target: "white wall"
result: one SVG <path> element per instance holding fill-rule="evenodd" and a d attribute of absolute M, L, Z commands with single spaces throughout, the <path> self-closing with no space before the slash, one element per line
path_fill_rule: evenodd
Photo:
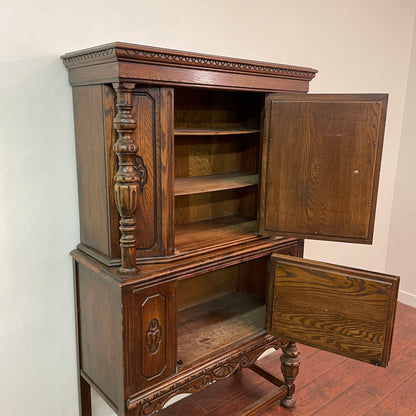
<path fill-rule="evenodd" d="M 311 85 L 312 92 L 389 92 L 390 96 L 374 245 L 367 247 L 349 244 L 307 243 L 307 257 L 384 271 L 394 186 L 399 147 L 415 10 L 415 0 L 351 0 L 347 2 L 324 0 L 290 2 L 277 0 L 201 0 L 153 1 L 123 0 L 117 2 L 105 0 L 39 1 L 17 1 L 2 4 L 0 15 L 0 62 L 1 172 L 0 225 L 1 281 L 0 304 L 1 333 L 0 352 L 0 413 L 9 416 L 73 416 L 77 414 L 76 368 L 70 251 L 79 240 L 77 198 L 71 92 L 65 68 L 58 57 L 63 53 L 116 40 L 209 53 L 316 67 L 320 72 Z M 398 223 L 402 214 L 397 206 L 407 205 L 407 183 L 414 180 L 403 167 L 399 172 L 399 185 L 393 225 L 397 224 L 406 232 L 406 225 Z M 411 167 L 411 141 L 412 115 L 407 113 L 403 139 L 407 146 L 401 156 L 403 163 Z M 411 262 L 410 247 L 409 255 L 403 260 L 403 251 L 391 251 L 390 272 L 402 261 Z M 94 398 L 95 416 L 104 416 L 113 414 L 99 399 Z M 404 283 L 406 290 L 416 293 L 415 285 Z M 414 98 L 408 94 L 408 103 L 415 108 Z M 410 268 L 397 270 L 410 275 Z M 401 247 L 402 240 L 396 235 L 395 239 Z M 408 89 L 415 87 L 415 76 Z"/>
<path fill-rule="evenodd" d="M 413 34 L 413 44 L 409 72 L 405 106 L 401 144 L 397 174 L 397 178 L 393 202 L 393 209 L 390 229 L 388 253 L 386 265 L 386 271 L 398 274 L 402 277 L 400 299 L 404 302 L 416 307 L 416 278 L 415 265 L 413 260 L 415 256 L 414 250 L 415 246 L 416 224 L 416 111 L 416 25 Z"/>

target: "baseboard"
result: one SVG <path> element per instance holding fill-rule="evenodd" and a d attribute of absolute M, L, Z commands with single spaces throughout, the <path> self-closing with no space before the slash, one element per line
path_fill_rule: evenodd
<path fill-rule="evenodd" d="M 416 294 L 414 294 L 401 290 L 399 290 L 399 298 L 398 296 L 399 301 L 405 304 L 416 308 Z"/>

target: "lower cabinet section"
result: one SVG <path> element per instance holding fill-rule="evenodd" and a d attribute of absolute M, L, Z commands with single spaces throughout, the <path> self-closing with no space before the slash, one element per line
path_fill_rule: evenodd
<path fill-rule="evenodd" d="M 169 264 L 158 263 L 143 265 L 136 278 L 124 281 L 116 274 L 116 270 L 103 265 L 79 252 L 74 252 L 75 264 L 75 278 L 79 348 L 79 367 L 84 387 L 85 381 L 100 393 L 118 415 L 149 415 L 162 409 L 166 402 L 177 394 L 187 392 L 193 393 L 229 376 L 239 369 L 251 367 L 260 355 L 269 348 L 279 349 L 288 342 L 265 333 L 268 265 L 271 254 L 277 252 L 299 256 L 302 252 L 302 241 L 287 240 L 267 240 L 262 250 L 251 248 L 237 253 L 224 261 L 224 256 L 220 253 L 214 258 L 207 256 L 207 264 L 203 267 L 192 260 Z M 277 393 L 281 399 L 287 395 L 288 389 L 281 378 Z"/>
<path fill-rule="evenodd" d="M 243 368 L 249 368 L 273 383 L 277 388 L 269 397 L 253 404 L 244 416 L 260 414 L 269 405 L 278 400 L 286 407 L 294 406 L 294 381 L 298 372 L 300 359 L 297 342 L 386 367 L 390 355 L 399 277 L 310 261 L 302 259 L 303 243 L 297 239 L 265 240 L 263 245 L 244 246 L 228 257 L 221 251 L 197 257 L 180 257 L 167 262 L 143 263 L 134 279 L 123 280 L 113 269 L 103 266 L 79 252 L 74 253 L 78 335 L 79 366 L 81 379 L 82 408 L 88 408 L 89 397 L 85 382 L 94 387 L 120 416 L 148 416 L 161 411 L 170 398 L 181 393 L 195 393 Z M 255 363 L 259 356 L 269 348 L 282 349 L 281 362 L 282 378 L 270 373 Z M 82 416 L 92 415 L 83 409 Z"/>

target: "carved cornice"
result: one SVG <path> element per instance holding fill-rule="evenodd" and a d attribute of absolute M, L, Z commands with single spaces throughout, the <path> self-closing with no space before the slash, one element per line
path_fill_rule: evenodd
<path fill-rule="evenodd" d="M 112 61 L 116 60 L 115 45 L 107 45 L 99 49 L 95 48 L 68 54 L 62 56 L 62 59 L 65 65 L 69 68 L 76 67 L 98 63 L 108 60 Z"/>
<path fill-rule="evenodd" d="M 295 79 L 309 81 L 314 78 L 317 70 L 309 68 L 232 58 L 166 49 L 122 43 L 114 43 L 108 45 L 67 54 L 62 57 L 65 65 L 70 68 L 93 65 L 100 63 L 129 61 L 182 67 L 189 67 L 197 69 L 208 69 L 249 74 L 259 74 L 268 76 Z"/>
<path fill-rule="evenodd" d="M 235 353 L 225 358 L 219 360 L 201 369 L 194 371 L 190 374 L 185 375 L 170 384 L 159 386 L 155 389 L 147 393 L 143 393 L 139 396 L 133 395 L 127 401 L 126 405 L 129 410 L 136 409 L 135 416 L 147 416 L 152 415 L 161 409 L 168 400 L 177 394 L 186 393 L 194 393 L 204 389 L 214 382 L 226 379 L 240 369 L 248 367 L 253 364 L 266 349 L 271 348 L 277 349 L 285 346 L 287 341 L 268 336 L 256 343 L 251 344 L 246 348 Z"/>

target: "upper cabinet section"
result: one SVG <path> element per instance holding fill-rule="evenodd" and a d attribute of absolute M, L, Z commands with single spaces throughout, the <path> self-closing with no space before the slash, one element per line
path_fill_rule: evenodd
<path fill-rule="evenodd" d="M 265 135 L 263 149 L 262 182 L 260 220 L 260 233 L 264 235 L 295 235 L 299 237 L 371 244 L 372 240 L 387 102 L 387 94 L 356 94 L 348 95 L 332 94 L 273 94 L 266 98 Z"/>
<path fill-rule="evenodd" d="M 137 262 L 225 247 L 266 236 L 284 236 L 367 243 L 372 240 L 387 100 L 387 95 L 320 95 L 306 94 L 317 71 L 313 69 L 119 43 L 114 43 L 62 56 L 73 90 L 81 223 L 81 249 L 108 265 L 124 264 L 125 273 L 134 274 Z"/>
<path fill-rule="evenodd" d="M 317 71 L 313 69 L 120 43 L 114 43 L 63 55 L 62 59 L 69 72 L 69 80 L 73 89 L 80 209 L 81 235 L 80 249 L 107 265 L 122 265 L 122 274 L 135 273 L 136 263 L 180 255 L 249 240 L 257 240 L 258 187 L 261 175 L 260 164 L 262 117 L 265 95 L 281 91 L 305 93 Z"/>
<path fill-rule="evenodd" d="M 110 44 L 66 54 L 62 58 L 69 71 L 69 78 L 71 85 L 86 85 L 119 82 L 132 82 L 148 84 L 161 84 L 209 87 L 231 89 L 265 91 L 294 91 L 307 92 L 309 82 L 315 75 L 317 71 L 309 68 L 239 59 L 210 55 L 115 42 Z"/>

